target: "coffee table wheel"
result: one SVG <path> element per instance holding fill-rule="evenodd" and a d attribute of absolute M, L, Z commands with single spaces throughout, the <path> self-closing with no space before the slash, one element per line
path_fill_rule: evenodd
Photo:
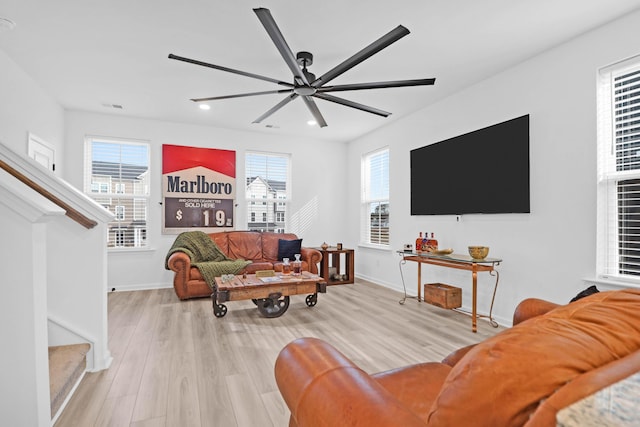
<path fill-rule="evenodd" d="M 227 312 L 227 307 L 223 304 L 218 304 L 214 303 L 213 306 L 213 310 L 215 317 L 216 317 L 220 318 L 225 316 Z"/>
<path fill-rule="evenodd" d="M 256 302 L 257 307 L 260 312 L 264 317 L 271 318 L 279 317 L 286 312 L 289 306 L 289 296 L 282 296 L 278 294 L 274 294 L 268 298 L 261 299 L 257 299 Z"/>
<path fill-rule="evenodd" d="M 312 307 L 316 305 L 317 303 L 318 298 L 317 297 L 317 293 L 315 293 L 307 296 L 305 300 L 307 306 Z"/>

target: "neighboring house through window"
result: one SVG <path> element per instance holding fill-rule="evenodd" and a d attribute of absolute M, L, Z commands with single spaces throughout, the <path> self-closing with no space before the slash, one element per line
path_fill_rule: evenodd
<path fill-rule="evenodd" d="M 247 214 L 248 221 L 247 226 L 248 230 L 278 232 L 282 233 L 288 229 L 287 222 L 287 205 L 290 198 L 290 156 L 285 154 L 253 152 L 248 152 L 245 159 Z"/>
<path fill-rule="evenodd" d="M 85 193 L 113 213 L 116 217 L 108 226 L 108 248 L 140 248 L 147 247 L 147 217 L 149 201 L 149 144 L 145 142 L 122 140 L 113 138 L 87 137 L 86 142 Z"/>
<path fill-rule="evenodd" d="M 389 246 L 389 151 L 387 147 L 362 156 L 361 170 L 361 243 L 367 245 Z"/>
<path fill-rule="evenodd" d="M 598 190 L 597 274 L 600 278 L 640 282 L 640 56 L 603 68 L 599 73 L 598 92 Z"/>

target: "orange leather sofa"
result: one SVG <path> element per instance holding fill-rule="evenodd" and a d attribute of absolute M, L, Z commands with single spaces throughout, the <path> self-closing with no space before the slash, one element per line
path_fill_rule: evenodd
<path fill-rule="evenodd" d="M 489 426 L 493 427 L 516 426 L 556 426 L 555 416 L 559 410 L 640 370 L 640 290 L 623 290 L 598 293 L 563 306 L 535 299 L 525 300 L 518 306 L 514 315 L 514 326 L 478 344 L 458 350 L 440 362 L 418 364 L 372 375 L 366 373 L 326 342 L 313 338 L 301 338 L 287 345 L 278 356 L 275 367 L 276 380 L 283 397 L 291 412 L 290 426 L 403 426 Z"/>
<path fill-rule="evenodd" d="M 254 273 L 258 270 L 267 270 L 274 269 L 278 271 L 282 271 L 282 261 L 278 261 L 278 240 L 294 240 L 299 238 L 295 234 L 246 231 L 230 231 L 208 234 L 225 255 L 233 259 L 241 259 L 253 261 L 241 272 Z M 173 284 L 177 296 L 181 300 L 200 297 L 210 297 L 212 292 L 197 268 L 192 266 L 189 256 L 183 252 L 174 252 L 167 261 L 168 268 L 175 272 Z M 302 269 L 318 275 L 318 264 L 322 258 L 321 252 L 315 249 L 302 247 L 301 252 Z"/>

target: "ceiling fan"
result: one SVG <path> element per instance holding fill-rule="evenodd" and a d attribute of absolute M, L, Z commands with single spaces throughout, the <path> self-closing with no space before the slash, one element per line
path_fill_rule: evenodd
<path fill-rule="evenodd" d="M 293 75 L 293 83 L 243 71 L 204 62 L 171 54 L 167 57 L 177 60 L 271 82 L 288 88 L 282 89 L 194 99 L 191 101 L 198 102 L 271 94 L 283 93 L 288 94 L 285 98 L 252 122 L 259 123 L 298 97 L 302 98 L 318 125 L 322 127 L 328 126 L 313 98 L 321 99 L 381 116 L 386 117 L 392 113 L 331 95 L 330 92 L 427 85 L 434 85 L 435 78 L 362 83 L 327 86 L 329 82 L 337 77 L 408 34 L 409 30 L 401 25 L 391 31 L 319 77 L 308 71 L 307 67 L 313 63 L 313 54 L 304 51 L 299 52 L 294 56 L 271 14 L 267 8 L 255 8 L 254 11 L 277 48 Z"/>

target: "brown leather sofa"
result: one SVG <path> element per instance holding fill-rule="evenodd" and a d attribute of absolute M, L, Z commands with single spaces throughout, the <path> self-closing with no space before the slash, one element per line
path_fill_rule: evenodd
<path fill-rule="evenodd" d="M 282 271 L 282 261 L 278 261 L 278 252 L 279 240 L 295 240 L 299 238 L 293 233 L 279 233 L 244 231 L 231 231 L 208 234 L 225 255 L 233 259 L 241 259 L 253 261 L 241 273 L 254 273 L 259 270 L 271 270 Z M 174 252 L 167 261 L 168 268 L 175 272 L 173 284 L 177 295 L 180 300 L 201 297 L 209 297 L 212 292 L 197 268 L 192 266 L 189 256 L 183 252 Z M 322 258 L 322 253 L 314 248 L 301 247 L 302 269 L 318 275 L 318 264 Z"/>
<path fill-rule="evenodd" d="M 601 292 L 563 306 L 536 299 L 525 300 L 518 306 L 514 315 L 514 326 L 478 344 L 458 350 L 440 362 L 424 363 L 371 375 L 363 371 L 328 343 L 314 338 L 301 338 L 287 345 L 278 356 L 275 367 L 276 381 L 291 412 L 290 426 L 448 426 L 525 426 L 529 427 L 556 426 L 555 416 L 559 410 L 640 370 L 640 289 Z"/>

